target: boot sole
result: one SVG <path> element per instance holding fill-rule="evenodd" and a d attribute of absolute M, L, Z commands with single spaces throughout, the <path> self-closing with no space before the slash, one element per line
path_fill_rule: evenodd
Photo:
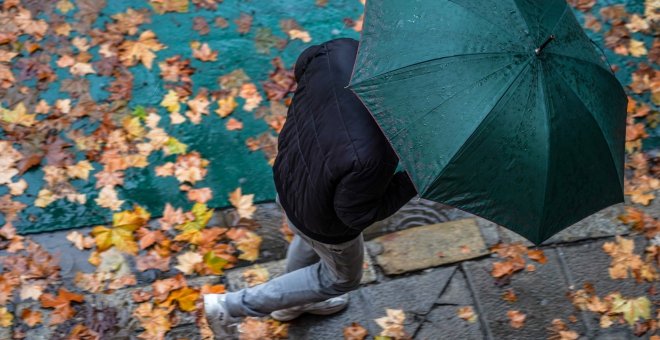
<path fill-rule="evenodd" d="M 346 308 L 348 303 L 341 305 L 332 308 L 313 310 L 301 311 L 294 314 L 290 314 L 286 317 L 276 317 L 271 314 L 271 317 L 276 320 L 282 322 L 287 322 L 295 319 L 306 313 L 316 315 L 329 315 L 334 314 Z"/>

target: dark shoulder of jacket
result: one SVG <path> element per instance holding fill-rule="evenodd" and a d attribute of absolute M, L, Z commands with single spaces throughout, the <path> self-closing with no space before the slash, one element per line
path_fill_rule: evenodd
<path fill-rule="evenodd" d="M 321 54 L 325 54 L 328 49 L 337 50 L 335 49 L 356 51 L 359 44 L 357 40 L 350 38 L 337 38 L 315 45 L 310 46 L 303 51 L 299 56 L 294 66 L 294 75 L 296 82 L 300 81 L 302 75 L 309 64 L 316 57 Z"/>

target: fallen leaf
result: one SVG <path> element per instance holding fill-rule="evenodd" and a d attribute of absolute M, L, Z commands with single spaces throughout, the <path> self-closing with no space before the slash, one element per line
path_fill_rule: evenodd
<path fill-rule="evenodd" d="M 31 309 L 27 309 L 26 307 L 21 313 L 21 318 L 25 324 L 29 326 L 29 327 L 33 327 L 37 325 L 38 324 L 42 323 L 42 315 L 41 311 L 34 311 Z"/>
<path fill-rule="evenodd" d="M 84 301 L 83 295 L 73 293 L 64 288 L 59 288 L 57 296 L 48 293 L 41 295 L 40 300 L 42 308 L 51 308 L 55 309 L 50 314 L 50 318 L 49 325 L 53 325 L 62 323 L 68 320 L 75 315 L 75 311 L 71 306 L 72 301 L 80 303 Z"/>
<path fill-rule="evenodd" d="M 462 306 L 464 307 L 459 307 L 457 311 L 457 316 L 462 319 L 469 322 L 469 323 L 473 323 L 477 321 L 477 316 L 472 307 L 473 306 Z"/>
<path fill-rule="evenodd" d="M 187 252 L 183 254 L 176 257 L 179 264 L 173 267 L 185 274 L 188 275 L 192 274 L 194 271 L 195 265 L 203 262 L 203 257 L 197 253 L 193 252 Z"/>
<path fill-rule="evenodd" d="M 355 322 L 354 322 L 349 326 L 345 327 L 343 332 L 345 340 L 363 340 L 367 337 L 368 333 L 367 329 L 363 327 L 359 324 Z"/>
<path fill-rule="evenodd" d="M 524 322 L 526 318 L 526 315 L 516 310 L 510 310 L 506 312 L 509 319 L 509 323 L 512 328 L 518 329 L 523 327 L 524 326 Z"/>

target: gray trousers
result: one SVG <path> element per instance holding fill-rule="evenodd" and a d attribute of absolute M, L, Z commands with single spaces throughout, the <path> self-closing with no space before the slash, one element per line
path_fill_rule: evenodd
<path fill-rule="evenodd" d="M 316 241 L 303 234 L 289 221 L 289 225 L 294 234 L 292 241 L 288 249 L 286 259 L 286 273 L 265 283 L 238 291 L 226 294 L 226 304 L 229 314 L 236 317 L 241 316 L 265 316 L 274 311 L 309 303 L 318 302 L 346 293 L 357 288 L 362 278 L 364 255 L 364 243 L 362 234 L 352 240 L 343 243 L 331 245 Z"/>

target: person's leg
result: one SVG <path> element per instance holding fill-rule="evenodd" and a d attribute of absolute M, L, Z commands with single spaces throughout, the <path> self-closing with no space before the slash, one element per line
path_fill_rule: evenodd
<path fill-rule="evenodd" d="M 320 261 L 308 266 L 290 272 L 260 285 L 227 294 L 226 299 L 226 306 L 231 316 L 266 316 L 271 312 L 305 304 L 323 301 L 346 293 L 357 288 L 362 278 L 364 246 L 362 234 L 350 241 L 335 245 L 325 244 L 311 239 L 297 231 L 294 226 L 290 226 L 300 238 L 312 248 L 319 257 Z"/>
<path fill-rule="evenodd" d="M 300 236 L 297 231 L 294 231 L 294 236 L 287 250 L 285 273 L 293 272 L 295 270 L 309 266 L 319 261 L 320 257 L 316 253 L 309 243 Z"/>

